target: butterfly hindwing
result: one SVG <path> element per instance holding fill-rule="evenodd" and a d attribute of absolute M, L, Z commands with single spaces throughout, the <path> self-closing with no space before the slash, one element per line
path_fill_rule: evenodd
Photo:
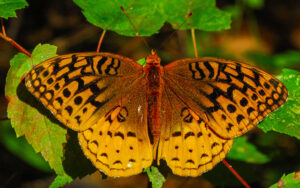
<path fill-rule="evenodd" d="M 101 117 L 95 124 L 85 131 L 79 133 L 79 141 L 82 147 L 84 153 L 92 162 L 95 166 L 109 176 L 128 176 L 141 173 L 143 168 L 149 167 L 152 163 L 153 158 L 152 149 L 148 135 L 146 105 L 145 85 L 142 81 L 128 88 L 118 95 L 115 104 L 116 106 L 109 110 L 105 116 Z"/>
<path fill-rule="evenodd" d="M 219 162 L 224 159 L 233 142 L 233 139 L 224 139 L 216 135 L 203 120 L 190 109 L 170 88 L 166 87 L 163 92 L 162 109 L 163 113 L 162 118 L 161 134 L 158 152 L 158 159 L 165 159 L 168 166 L 172 169 L 173 173 L 182 176 L 191 176 L 196 177 L 211 169 Z"/>
<path fill-rule="evenodd" d="M 96 123 L 96 121 L 107 113 L 107 109 L 112 109 L 115 105 L 110 101 L 124 88 L 128 87 L 143 74 L 142 66 L 131 59 L 116 55 L 107 53 L 77 53 L 73 54 L 65 55 L 55 57 L 41 63 L 33 68 L 25 77 L 25 83 L 28 90 L 44 104 L 55 116 L 58 119 L 67 126 L 75 130 L 84 130 Z"/>
<path fill-rule="evenodd" d="M 280 107 L 286 101 L 288 94 L 287 90 L 281 82 L 269 74 L 253 66 L 238 62 L 216 58 L 192 58 L 190 59 L 185 59 L 174 62 L 164 67 L 165 72 L 164 79 L 165 83 L 182 101 L 205 121 L 210 128 L 223 138 L 233 138 L 241 135 L 249 130 L 262 120 L 270 113 Z"/>

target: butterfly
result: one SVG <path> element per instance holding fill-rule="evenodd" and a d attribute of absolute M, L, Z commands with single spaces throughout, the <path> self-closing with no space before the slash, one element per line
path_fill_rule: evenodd
<path fill-rule="evenodd" d="M 241 62 L 209 57 L 181 59 L 162 67 L 160 58 L 154 50 L 146 58 L 146 67 L 142 66 L 132 59 L 111 53 L 75 53 L 54 57 L 35 66 L 25 75 L 25 84 L 28 90 L 67 127 L 78 132 L 78 139 L 85 156 L 90 159 L 95 167 L 109 176 L 122 177 L 141 173 L 143 169 L 152 165 L 153 159 L 159 163 L 163 158 L 175 175 L 196 177 L 211 169 L 219 162 L 224 159 L 233 143 L 233 139 L 243 134 L 255 126 L 269 114 L 284 104 L 288 96 L 288 92 L 285 86 L 273 76 L 253 66 Z"/>

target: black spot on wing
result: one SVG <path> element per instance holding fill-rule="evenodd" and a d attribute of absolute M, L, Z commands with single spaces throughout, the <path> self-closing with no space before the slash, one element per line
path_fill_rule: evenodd
<path fill-rule="evenodd" d="M 227 106 L 227 110 L 231 113 L 234 113 L 236 111 L 236 107 L 234 105 L 230 104 Z"/>
<path fill-rule="evenodd" d="M 116 132 L 114 135 L 114 136 L 118 136 L 122 138 L 124 141 L 124 134 L 120 132 Z"/>
<path fill-rule="evenodd" d="M 121 164 L 123 163 L 119 160 L 117 160 L 112 164 Z"/>
<path fill-rule="evenodd" d="M 185 134 L 184 138 L 186 139 L 191 136 L 195 136 L 196 135 L 192 132 L 189 132 Z"/>
<path fill-rule="evenodd" d="M 202 132 L 198 132 L 197 135 L 198 138 L 204 134 Z"/>
<path fill-rule="evenodd" d="M 256 111 L 251 107 L 250 106 L 247 110 L 247 114 L 250 115 L 251 112 Z"/>
<path fill-rule="evenodd" d="M 215 142 L 211 145 L 211 149 L 212 149 L 217 146 L 220 144 L 216 142 Z"/>
<path fill-rule="evenodd" d="M 193 160 L 192 159 L 188 159 L 186 162 L 186 163 L 190 163 L 195 164 Z"/>
<path fill-rule="evenodd" d="M 63 90 L 63 94 L 66 98 L 70 96 L 71 94 L 71 93 L 68 88 L 66 88 Z"/>
<path fill-rule="evenodd" d="M 128 132 L 127 135 L 127 137 L 136 137 L 136 134 L 133 132 Z"/>
<path fill-rule="evenodd" d="M 237 121 L 238 125 L 243 119 L 245 119 L 243 115 L 239 114 L 237 117 Z"/>
<path fill-rule="evenodd" d="M 70 117 L 73 111 L 73 108 L 71 106 L 67 106 L 65 109 L 69 114 Z"/>
<path fill-rule="evenodd" d="M 174 137 L 176 137 L 181 136 L 181 132 L 177 131 L 178 132 L 175 132 L 171 135 Z"/>
<path fill-rule="evenodd" d="M 243 97 L 240 101 L 241 106 L 245 107 L 246 105 L 247 107 L 248 101 L 247 99 Z"/>
<path fill-rule="evenodd" d="M 101 156 L 108 158 L 108 157 L 107 153 L 101 153 L 100 157 Z"/>
<path fill-rule="evenodd" d="M 208 155 L 204 153 L 204 154 L 201 155 L 201 158 L 206 157 L 208 157 Z"/>
<path fill-rule="evenodd" d="M 77 96 L 74 100 L 75 104 L 77 105 L 81 104 L 82 100 L 82 97 L 81 96 Z"/>

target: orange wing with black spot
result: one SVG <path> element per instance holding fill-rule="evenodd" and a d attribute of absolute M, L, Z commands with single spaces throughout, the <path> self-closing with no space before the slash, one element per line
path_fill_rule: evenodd
<path fill-rule="evenodd" d="M 217 163 L 224 159 L 233 143 L 233 139 L 225 139 L 218 136 L 209 126 L 206 120 L 198 115 L 174 92 L 167 86 L 166 86 L 163 92 L 163 97 L 162 108 L 163 114 L 160 141 L 158 148 L 158 161 L 161 159 L 165 159 L 168 166 L 172 169 L 173 173 L 182 176 L 191 176 L 196 177 L 207 171 L 212 169 Z"/>
<path fill-rule="evenodd" d="M 229 149 L 232 144 L 232 139 L 243 134 L 260 122 L 269 114 L 284 104 L 288 96 L 288 92 L 285 86 L 278 80 L 269 74 L 261 70 L 250 65 L 234 61 L 215 58 L 192 58 L 190 59 L 185 59 L 174 62 L 164 67 L 164 74 L 163 78 L 165 87 L 163 94 L 163 102 L 161 135 L 158 158 L 165 159 L 175 174 L 186 176 L 198 176 L 205 171 L 210 169 L 218 162 L 224 158 Z"/>
<path fill-rule="evenodd" d="M 146 89 L 145 82 L 139 81 L 121 92 L 114 101 L 116 106 L 112 109 L 111 109 L 92 126 L 86 130 L 79 133 L 79 141 L 82 147 L 84 154 L 92 161 L 95 166 L 109 176 L 128 176 L 138 174 L 142 172 L 142 169 L 151 166 L 153 159 L 152 149 L 153 149 L 149 139 L 147 123 L 147 110 L 145 90 Z"/>
<path fill-rule="evenodd" d="M 45 105 L 54 115 L 59 120 L 68 127 L 79 132 L 79 141 L 84 153 L 98 169 L 102 171 L 109 176 L 128 176 L 141 173 L 142 169 L 150 166 L 153 160 L 152 149 L 149 138 L 147 125 L 146 100 L 146 89 L 142 66 L 130 59 L 117 55 L 106 53 L 78 53 L 73 54 L 58 56 L 43 62 L 33 68 L 25 77 L 25 82 L 27 89 Z"/>
<path fill-rule="evenodd" d="M 107 113 L 108 109 L 112 109 L 116 104 L 112 101 L 124 88 L 128 87 L 140 78 L 143 74 L 142 66 L 130 59 L 117 55 L 106 53 L 77 53 L 55 57 L 41 63 L 34 67 L 25 77 L 25 83 L 29 91 L 43 103 L 60 121 L 73 130 L 85 130 L 94 124 Z"/>
<path fill-rule="evenodd" d="M 288 92 L 285 86 L 277 79 L 271 75 L 257 68 L 250 65 L 238 62 L 216 58 L 192 58 L 177 61 L 165 66 L 165 74 L 164 79 L 167 86 L 181 98 L 193 111 L 201 116 L 205 113 L 208 119 L 208 125 L 218 134 L 224 138 L 233 138 L 241 135 L 253 127 L 269 114 L 284 104 L 288 96 Z"/>

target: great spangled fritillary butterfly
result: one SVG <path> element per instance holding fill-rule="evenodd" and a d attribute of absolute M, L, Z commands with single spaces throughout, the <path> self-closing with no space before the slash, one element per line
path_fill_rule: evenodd
<path fill-rule="evenodd" d="M 35 66 L 25 77 L 25 84 L 29 91 L 45 105 L 55 116 L 59 120 L 68 127 L 78 132 L 79 141 L 84 153 L 97 168 L 109 176 L 128 176 L 140 173 L 143 168 L 149 167 L 155 158 L 158 162 L 163 158 L 175 174 L 183 176 L 198 176 L 204 172 L 211 169 L 225 157 L 233 143 L 233 138 L 242 135 L 257 124 L 273 111 L 280 107 L 286 101 L 288 94 L 286 87 L 278 80 L 269 74 L 255 67 L 239 62 L 210 57 L 182 59 L 162 67 L 157 53 L 153 51 L 146 57 L 146 66 L 143 67 L 133 60 L 125 57 L 108 53 L 76 53 L 54 57 Z"/>

